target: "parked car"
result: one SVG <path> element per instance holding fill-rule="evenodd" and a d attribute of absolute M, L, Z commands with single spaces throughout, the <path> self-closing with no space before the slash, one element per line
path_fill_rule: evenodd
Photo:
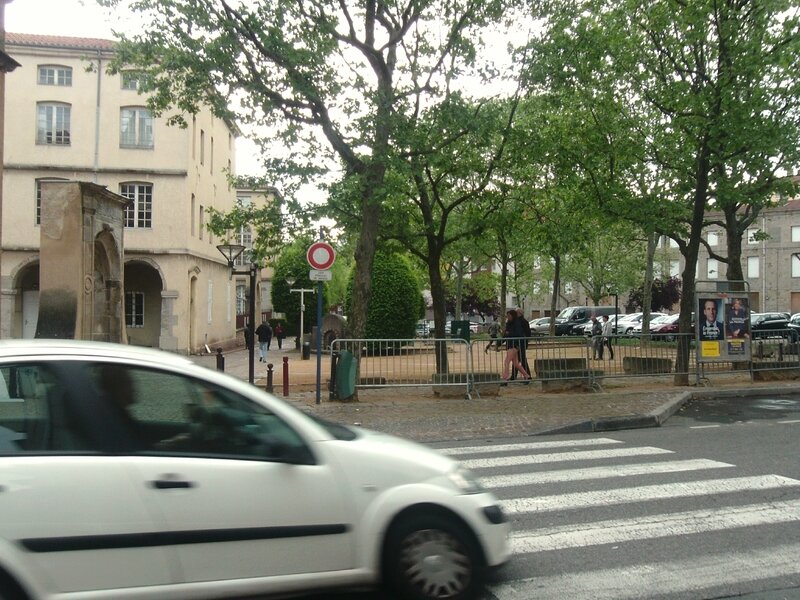
<path fill-rule="evenodd" d="M 777 312 L 767 312 L 765 313 L 751 313 L 750 318 L 750 327 L 752 339 L 761 339 L 773 337 L 780 337 L 788 340 L 794 342 L 800 339 L 800 327 L 791 323 L 790 319 L 786 318 L 785 313 Z"/>
<path fill-rule="evenodd" d="M 598 316 L 615 314 L 615 307 L 611 306 L 574 306 L 563 309 L 556 317 L 555 335 L 583 335 L 583 329 L 575 327 L 583 325 L 590 321 L 591 316 Z"/>
<path fill-rule="evenodd" d="M 654 313 L 651 313 L 651 315 L 649 330 L 652 334 L 654 326 L 655 327 L 663 323 L 671 316 L 660 313 L 655 313 L 657 315 L 654 317 L 652 316 Z M 640 336 L 642 335 L 644 320 L 642 319 L 634 326 L 630 335 L 635 336 Z"/>
<path fill-rule="evenodd" d="M 431 333 L 431 328 L 426 320 L 419 320 L 416 325 L 416 337 L 425 338 L 430 337 Z"/>
<path fill-rule="evenodd" d="M 679 314 L 674 314 L 666 317 L 658 323 L 651 323 L 650 332 L 654 339 L 662 339 L 668 341 L 674 341 L 679 331 Z"/>
<path fill-rule="evenodd" d="M 551 317 L 543 317 L 535 319 L 529 321 L 529 325 L 531 329 L 531 336 L 545 336 L 549 335 L 551 319 Z"/>
<path fill-rule="evenodd" d="M 619 333 L 622 335 L 633 335 L 637 325 L 639 325 L 639 331 L 641 331 L 641 324 L 644 314 L 641 312 L 628 314 L 622 319 L 618 325 Z M 650 321 L 651 325 L 657 317 L 665 316 L 665 313 L 657 312 L 650 312 Z"/>
<path fill-rule="evenodd" d="M 295 594 L 343 586 L 376 587 L 381 582 L 405 598 L 439 598 L 443 589 L 458 597 L 477 597 L 485 568 L 503 563 L 509 557 L 509 525 L 497 499 L 454 460 L 427 447 L 387 435 L 332 423 L 307 414 L 252 385 L 173 354 L 133 346 L 56 340 L 13 340 L 0 343 L 0 598 L 212 598 Z"/>

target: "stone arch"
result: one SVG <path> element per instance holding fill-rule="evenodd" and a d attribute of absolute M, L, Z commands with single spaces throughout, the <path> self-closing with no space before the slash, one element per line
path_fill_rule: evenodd
<path fill-rule="evenodd" d="M 35 337 L 38 318 L 39 295 L 40 285 L 40 276 L 39 272 L 40 262 L 38 255 L 27 258 L 11 269 L 11 277 L 13 292 L 8 298 L 11 337 L 29 339 Z"/>
<path fill-rule="evenodd" d="M 119 249 L 113 234 L 105 227 L 95 237 L 93 250 L 94 254 L 93 261 L 91 300 L 92 305 L 91 322 L 92 339 L 119 343 L 123 341 L 123 307 L 122 268 Z"/>
<path fill-rule="evenodd" d="M 156 262 L 146 257 L 136 257 L 125 261 L 124 272 L 125 329 L 129 344 L 150 347 L 161 347 L 162 338 L 172 325 L 170 319 L 164 317 L 172 314 L 172 309 L 164 304 L 171 300 L 164 295 L 164 280 L 163 273 Z"/>

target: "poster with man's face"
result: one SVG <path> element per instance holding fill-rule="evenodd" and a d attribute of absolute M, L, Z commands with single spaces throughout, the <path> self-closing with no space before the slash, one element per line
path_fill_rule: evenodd
<path fill-rule="evenodd" d="M 749 338 L 749 320 L 748 303 L 747 298 L 734 297 L 729 299 L 725 312 L 725 331 L 726 335 L 729 340 Z"/>
<path fill-rule="evenodd" d="M 701 340 L 724 340 L 724 331 L 723 324 L 720 320 L 720 300 L 715 298 L 700 298 L 698 307 L 699 323 L 699 335 Z"/>

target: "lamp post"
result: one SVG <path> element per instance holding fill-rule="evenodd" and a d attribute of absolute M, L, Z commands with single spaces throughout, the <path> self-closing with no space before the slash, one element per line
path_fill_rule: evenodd
<path fill-rule="evenodd" d="M 301 288 L 297 289 L 292 288 L 297 279 L 293 277 L 288 277 L 286 280 L 290 288 L 290 293 L 300 293 L 300 330 L 297 339 L 297 345 L 302 352 L 302 339 L 304 331 L 304 312 L 305 308 L 304 301 L 304 296 L 305 292 L 312 293 L 316 290 L 310 289 L 305 289 Z"/>
<path fill-rule="evenodd" d="M 251 262 L 248 271 L 238 271 L 234 269 L 234 263 L 236 259 L 246 248 L 240 244 L 219 244 L 217 248 L 227 261 L 231 277 L 234 275 L 249 275 L 249 321 L 246 327 L 249 332 L 249 363 L 248 380 L 252 385 L 254 382 L 254 373 L 255 369 L 254 365 L 255 327 L 255 284 L 258 267 L 256 263 Z"/>

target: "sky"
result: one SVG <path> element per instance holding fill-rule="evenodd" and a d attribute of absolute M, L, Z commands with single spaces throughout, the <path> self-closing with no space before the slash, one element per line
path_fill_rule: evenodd
<path fill-rule="evenodd" d="M 93 0 L 12 0 L 5 8 L 5 28 L 7 32 L 114 39 L 112 30 L 131 32 L 131 26 L 135 26 L 135 16 L 127 13 L 123 14 L 101 7 Z M 258 175 L 260 171 L 256 145 L 245 138 L 239 138 L 236 147 L 236 167 L 238 175 Z"/>

